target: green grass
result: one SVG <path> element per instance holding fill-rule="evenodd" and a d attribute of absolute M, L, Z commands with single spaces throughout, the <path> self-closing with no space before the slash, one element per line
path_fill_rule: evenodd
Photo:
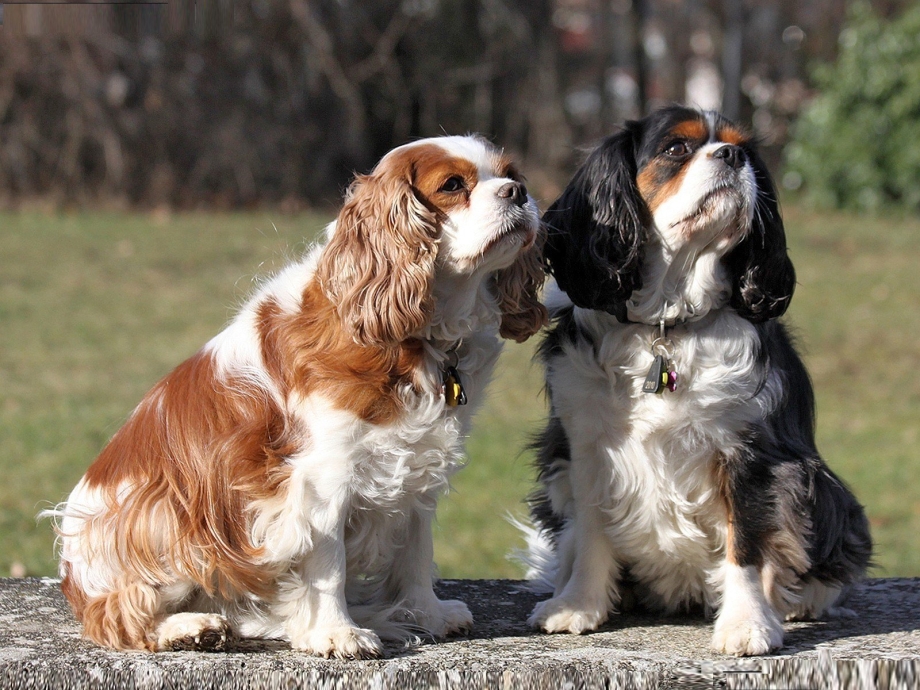
<path fill-rule="evenodd" d="M 872 219 L 849 215 L 818 215 L 792 210 L 786 217 L 800 284 L 788 318 L 797 327 L 817 393 L 819 448 L 831 466 L 849 483 L 867 509 L 876 542 L 877 576 L 920 575 L 920 453 L 920 232 L 920 220 L 894 217 Z"/>
<path fill-rule="evenodd" d="M 64 215 L 0 214 L 0 492 L 0 575 L 8 574 L 12 563 L 22 563 L 31 575 L 55 572 L 50 525 L 34 520 L 38 510 L 63 498 L 150 385 L 215 334 L 253 288 L 255 277 L 271 274 L 299 252 L 328 219 L 317 215 L 245 214 L 190 214 L 166 218 L 110 213 Z M 920 303 L 920 220 L 891 218 L 870 219 L 837 215 L 815 215 L 787 208 L 787 226 L 800 284 L 788 318 L 798 332 L 818 393 L 819 444 L 827 460 L 851 484 L 868 509 L 878 545 L 878 575 L 920 575 L 920 454 L 916 450 L 920 417 Z M 529 454 L 521 453 L 528 434 L 536 430 L 544 413 L 539 368 L 529 365 L 534 344 L 508 345 L 468 446 L 470 463 L 454 480 L 455 490 L 440 503 L 435 557 L 446 577 L 519 577 L 520 571 L 505 555 L 521 543 L 506 514 L 524 515 L 522 501 L 532 482 Z"/>

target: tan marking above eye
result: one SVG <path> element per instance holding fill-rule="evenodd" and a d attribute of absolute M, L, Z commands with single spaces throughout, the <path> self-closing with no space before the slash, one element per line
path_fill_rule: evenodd
<path fill-rule="evenodd" d="M 444 212 L 469 203 L 469 194 L 478 182 L 478 172 L 476 167 L 471 161 L 452 155 L 437 145 L 427 144 L 409 148 L 400 153 L 400 157 L 392 162 L 395 170 L 401 170 L 421 196 Z M 453 191 L 442 191 L 443 185 L 453 178 L 457 178 L 462 181 L 462 186 Z"/>
<path fill-rule="evenodd" d="M 677 124 L 669 133 L 671 135 L 676 138 L 681 138 L 689 140 L 705 141 L 708 137 L 708 130 L 706 124 L 701 120 L 689 120 Z"/>
<path fill-rule="evenodd" d="M 723 125 L 717 130 L 716 137 L 720 142 L 736 145 L 743 145 L 749 142 L 749 138 L 743 130 L 733 125 Z"/>

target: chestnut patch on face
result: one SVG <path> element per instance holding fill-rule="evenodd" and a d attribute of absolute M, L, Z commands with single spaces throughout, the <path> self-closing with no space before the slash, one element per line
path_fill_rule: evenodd
<path fill-rule="evenodd" d="M 638 189 L 652 214 L 667 199 L 678 191 L 682 183 L 687 168 L 686 161 L 677 166 L 663 161 L 659 158 L 654 159 L 647 164 L 639 174 L 636 180 Z"/>
<path fill-rule="evenodd" d="M 471 161 L 453 156 L 437 145 L 425 144 L 399 151 L 386 160 L 387 171 L 408 179 L 422 201 L 432 209 L 445 214 L 469 204 L 470 193 L 478 182 L 478 170 Z"/>

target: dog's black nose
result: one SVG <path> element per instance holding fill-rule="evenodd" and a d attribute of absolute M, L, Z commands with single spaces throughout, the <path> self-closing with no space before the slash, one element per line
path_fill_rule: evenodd
<path fill-rule="evenodd" d="M 736 145 L 729 144 L 719 148 L 711 155 L 715 158 L 724 160 L 727 165 L 736 170 L 741 168 L 745 163 L 747 159 L 746 155 L 743 149 Z"/>
<path fill-rule="evenodd" d="M 517 206 L 522 206 L 526 204 L 527 200 L 527 189 L 522 183 L 516 182 L 509 182 L 500 187 L 497 192 L 498 197 L 509 200 Z"/>

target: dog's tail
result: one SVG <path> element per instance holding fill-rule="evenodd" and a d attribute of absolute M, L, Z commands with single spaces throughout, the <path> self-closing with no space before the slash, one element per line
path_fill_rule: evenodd
<path fill-rule="evenodd" d="M 524 567 L 528 590 L 541 594 L 553 593 L 555 589 L 555 583 L 557 578 L 558 564 L 555 541 L 552 535 L 548 530 L 539 527 L 528 521 L 526 522 L 508 514 L 506 519 L 522 533 L 526 543 L 526 549 L 516 549 L 509 554 L 509 558 Z"/>

